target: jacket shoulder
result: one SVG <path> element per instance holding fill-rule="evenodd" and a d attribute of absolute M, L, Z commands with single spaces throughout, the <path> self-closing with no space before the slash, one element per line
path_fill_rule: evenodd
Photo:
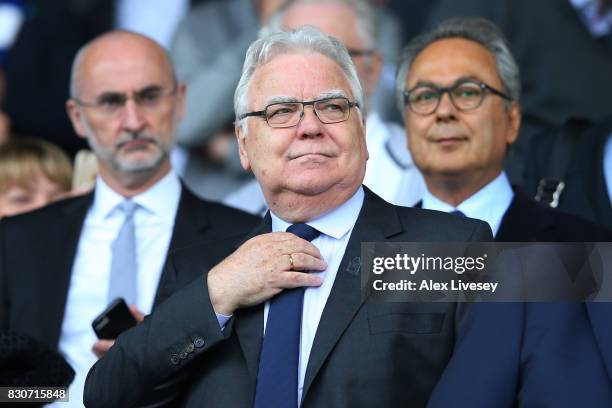
<path fill-rule="evenodd" d="M 432 240 L 447 241 L 447 242 L 458 241 L 493 241 L 492 233 L 488 224 L 481 220 L 454 215 L 439 211 L 408 207 L 403 207 L 395 206 L 398 214 L 403 224 L 407 231 L 418 232 Z"/>
<path fill-rule="evenodd" d="M 93 193 L 85 195 L 67 198 L 28 212 L 13 216 L 2 218 L 0 223 L 6 228 L 14 226 L 22 228 L 31 225 L 41 228 L 44 227 L 44 223 L 56 218 L 61 215 L 65 214 L 69 215 L 73 213 L 77 216 L 85 214 L 93 200 Z"/>

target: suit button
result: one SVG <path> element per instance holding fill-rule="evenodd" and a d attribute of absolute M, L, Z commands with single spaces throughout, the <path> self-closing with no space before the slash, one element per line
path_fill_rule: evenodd
<path fill-rule="evenodd" d="M 188 353 L 185 351 L 184 351 L 180 353 L 179 356 L 182 360 L 183 359 L 187 358 Z"/>
<path fill-rule="evenodd" d="M 190 343 L 187 347 L 186 350 L 188 353 L 192 353 L 193 352 L 195 347 L 194 348 L 194 344 Z"/>
<path fill-rule="evenodd" d="M 195 347 L 199 348 L 203 347 L 205 343 L 203 338 L 199 337 L 197 337 L 194 339 L 194 343 L 193 343 Z"/>
<path fill-rule="evenodd" d="M 170 359 L 170 362 L 174 365 L 178 365 L 180 361 L 178 355 L 174 354 L 173 354 Z"/>

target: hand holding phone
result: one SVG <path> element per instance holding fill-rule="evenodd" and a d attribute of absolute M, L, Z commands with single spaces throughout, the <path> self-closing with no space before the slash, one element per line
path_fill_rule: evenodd
<path fill-rule="evenodd" d="M 99 316 L 95 318 L 92 324 L 93 329 L 99 339 L 115 339 L 124 331 L 136 325 L 137 321 L 131 312 L 123 298 L 118 298 L 109 304 L 109 305 Z"/>

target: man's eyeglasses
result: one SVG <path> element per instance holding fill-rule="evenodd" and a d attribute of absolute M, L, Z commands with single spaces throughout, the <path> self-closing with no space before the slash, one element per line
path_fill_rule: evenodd
<path fill-rule="evenodd" d="M 263 110 L 246 113 L 240 116 L 239 120 L 252 116 L 264 118 L 270 127 L 275 128 L 287 128 L 297 126 L 304 115 L 304 106 L 313 106 L 314 112 L 320 121 L 325 124 L 330 124 L 342 122 L 348 120 L 350 115 L 350 108 L 359 106 L 359 102 L 350 102 L 347 98 L 341 97 L 336 98 L 329 98 L 311 101 L 297 102 L 283 102 L 270 104 Z"/>
<path fill-rule="evenodd" d="M 486 90 L 509 101 L 512 99 L 509 96 L 502 92 L 491 87 L 484 83 L 475 81 L 463 81 L 449 87 L 442 88 L 426 84 L 420 84 L 410 90 L 404 91 L 404 104 L 408 106 L 413 112 L 419 115 L 428 115 L 436 111 L 444 93 L 448 93 L 451 101 L 455 108 L 461 111 L 469 111 L 478 108 L 482 103 L 484 99 Z"/>
<path fill-rule="evenodd" d="M 150 86 L 136 92 L 130 97 L 124 93 L 114 92 L 108 92 L 102 93 L 94 102 L 86 102 L 76 98 L 72 98 L 79 106 L 90 107 L 107 116 L 114 116 L 119 114 L 123 111 L 128 100 L 132 99 L 137 106 L 147 109 L 156 109 L 161 105 L 165 98 L 176 93 L 177 87 L 175 86 L 169 90 L 165 90 L 158 86 Z"/>

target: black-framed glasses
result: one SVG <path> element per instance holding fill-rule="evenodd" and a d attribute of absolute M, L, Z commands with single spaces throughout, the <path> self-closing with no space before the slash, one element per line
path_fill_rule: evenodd
<path fill-rule="evenodd" d="M 478 108 L 482 103 L 485 97 L 486 92 L 488 91 L 505 99 L 511 101 L 511 97 L 500 91 L 484 83 L 471 80 L 466 81 L 462 81 L 451 86 L 442 88 L 427 84 L 421 84 L 414 87 L 413 89 L 404 91 L 404 104 L 408 106 L 414 113 L 421 115 L 428 115 L 436 111 L 444 93 L 448 93 L 451 101 L 455 108 L 461 111 L 469 111 Z"/>
<path fill-rule="evenodd" d="M 176 94 L 177 88 L 176 84 L 169 90 L 165 90 L 159 86 L 150 86 L 135 92 L 130 96 L 124 93 L 116 92 L 105 92 L 99 95 L 95 101 L 89 102 L 83 101 L 75 97 L 72 98 L 79 106 L 90 107 L 95 109 L 102 114 L 109 116 L 114 116 L 119 114 L 124 111 L 125 106 L 128 100 L 132 99 L 137 106 L 147 109 L 155 109 L 159 107 L 166 97 Z"/>
<path fill-rule="evenodd" d="M 346 97 L 337 97 L 333 98 L 327 98 L 318 100 L 298 102 L 284 102 L 274 103 L 266 106 L 264 110 L 246 113 L 240 116 L 239 120 L 251 116 L 264 118 L 270 127 L 275 128 L 287 128 L 297 126 L 304 115 L 304 110 L 306 106 L 313 106 L 314 112 L 318 119 L 325 124 L 330 124 L 342 122 L 348 120 L 350 116 L 350 109 L 353 107 L 360 107 L 359 102 L 350 102 Z"/>

